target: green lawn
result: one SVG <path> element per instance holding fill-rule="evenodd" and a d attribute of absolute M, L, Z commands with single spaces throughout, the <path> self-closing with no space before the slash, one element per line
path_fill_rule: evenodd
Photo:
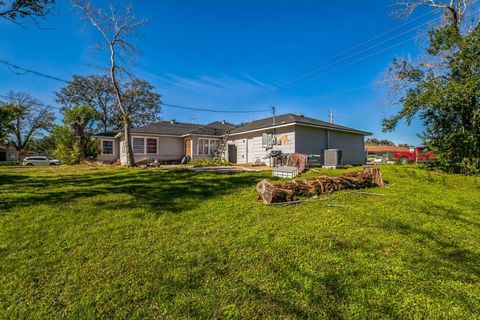
<path fill-rule="evenodd" d="M 382 166 L 390 187 L 367 190 L 384 196 L 368 195 L 346 191 L 295 206 L 266 206 L 256 201 L 255 183 L 268 176 L 269 172 L 228 174 L 136 169 L 94 169 L 82 167 L 47 168 L 0 167 L 0 318 L 246 318 L 331 318 L 335 319 L 396 318 L 476 318 L 480 312 L 480 178 L 427 172 L 413 166 Z M 326 170 L 325 174 L 339 174 L 345 171 Z"/>

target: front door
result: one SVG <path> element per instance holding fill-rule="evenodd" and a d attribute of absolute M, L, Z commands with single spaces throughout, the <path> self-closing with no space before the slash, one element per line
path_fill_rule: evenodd
<path fill-rule="evenodd" d="M 187 139 L 184 141 L 185 147 L 185 155 L 187 156 L 191 156 L 189 157 L 193 156 L 191 154 L 191 139 Z"/>
<path fill-rule="evenodd" d="M 0 151 L 0 161 L 5 161 L 7 160 L 6 155 L 6 151 Z"/>
<path fill-rule="evenodd" d="M 231 163 L 237 163 L 237 147 L 235 145 L 231 144 L 229 144 L 228 147 L 228 161 Z"/>

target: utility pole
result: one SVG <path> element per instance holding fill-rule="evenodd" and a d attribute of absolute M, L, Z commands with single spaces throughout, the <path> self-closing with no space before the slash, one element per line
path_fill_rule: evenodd
<path fill-rule="evenodd" d="M 276 123 L 276 107 L 273 106 L 271 107 L 273 119 L 273 125 L 277 124 Z"/>
<path fill-rule="evenodd" d="M 197 118 L 193 115 L 191 116 L 192 124 L 195 124 L 195 119 Z"/>
<path fill-rule="evenodd" d="M 329 122 L 332 123 L 334 122 L 334 113 L 333 109 L 330 109 L 329 112 Z"/>

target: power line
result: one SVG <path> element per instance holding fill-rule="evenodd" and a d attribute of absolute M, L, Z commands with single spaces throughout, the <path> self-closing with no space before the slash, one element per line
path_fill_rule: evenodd
<path fill-rule="evenodd" d="M 431 14 L 431 11 L 391 29 L 383 33 L 352 47 L 330 57 L 322 60 L 302 73 L 297 73 L 288 80 L 284 81 L 279 85 L 272 89 L 268 89 L 263 93 L 257 94 L 240 100 L 231 106 L 235 106 L 241 103 L 266 96 L 283 89 L 291 88 L 306 81 L 313 79 L 316 73 L 340 62 L 356 56 L 362 53 L 379 46 L 381 44 L 386 43 L 408 33 L 417 30 L 425 25 L 442 18 L 440 17 L 427 21 L 415 27 L 382 41 L 348 55 L 336 61 L 331 62 L 326 65 L 321 65 L 324 63 L 361 47 L 394 31 L 409 23 L 417 20 L 427 15 Z M 416 38 L 416 36 L 405 41 L 399 42 L 392 46 L 388 47 L 388 49 L 398 46 Z M 369 57 L 376 55 L 387 50 L 380 50 L 368 56 Z M 350 63 L 342 67 L 334 69 L 334 71 L 352 64 Z M 365 59 L 359 59 L 355 63 L 363 60 Z M 333 71 L 331 70 L 326 73 Z"/>
<path fill-rule="evenodd" d="M 32 104 L 32 105 L 48 107 L 48 108 L 52 108 L 60 110 L 62 109 L 62 107 L 56 106 L 54 106 L 46 104 L 32 100 L 31 100 L 28 102 Z M 0 94 L 0 98 L 4 99 L 4 103 L 8 102 L 8 100 L 12 100 L 22 102 L 25 100 L 2 94 Z"/>
<path fill-rule="evenodd" d="M 20 75 L 24 75 L 30 73 L 47 78 L 69 84 L 72 82 L 58 77 L 34 70 L 21 67 L 4 60 L 0 60 L 0 63 L 6 64 L 12 72 Z M 271 111 L 269 110 L 223 110 L 192 107 L 182 106 L 163 103 L 161 104 L 164 106 L 180 109 L 204 112 L 223 113 L 261 113 Z M 341 52 L 329 58 L 322 61 L 323 62 L 329 61 L 335 58 L 371 42 L 376 39 L 380 38 L 389 33 L 400 28 L 405 25 L 426 16 L 430 12 L 402 24 L 357 45 Z M 402 35 L 417 29 L 425 24 L 424 22 L 423 24 L 400 34 L 371 46 L 337 61 L 334 61 L 326 66 L 322 66 L 321 70 L 311 71 L 306 75 L 308 76 L 313 73 L 317 72 L 328 67 L 355 56 L 362 52 L 364 52 L 401 36 Z M 282 87 L 288 88 L 286 86 L 291 83 L 297 82 L 302 79 L 298 76 L 290 81 L 283 83 L 281 87 L 277 87 L 269 91 L 271 92 L 276 91 Z M 270 92 L 266 92 L 266 93 L 251 98 L 246 100 L 250 100 L 253 98 L 261 97 Z M 21 74 L 10 69 L 11 68 L 23 71 Z M 382 50 L 375 53 L 377 54 L 386 50 Z M 362 60 L 364 59 L 356 60 L 355 63 Z M 330 72 L 339 69 L 330 70 Z M 303 81 L 308 80 L 308 78 L 303 80 Z M 426 23 L 432 22 L 430 20 Z M 371 57 L 369 55 L 365 58 Z M 433 21 L 439 18 L 437 18 L 432 20 Z M 402 42 L 396 45 L 404 43 Z M 305 75 L 301 76 L 305 78 Z M 319 62 L 316 67 L 320 64 Z M 352 63 L 345 65 L 347 66 Z"/>
<path fill-rule="evenodd" d="M 416 30 L 425 25 L 441 18 L 441 16 L 428 21 L 408 30 L 382 41 L 354 53 L 346 56 L 338 60 L 322 66 L 321 63 L 329 61 L 346 53 L 350 52 L 386 35 L 398 29 L 431 13 L 432 12 L 428 12 L 418 17 L 384 32 L 355 46 L 341 52 L 329 58 L 323 60 L 315 65 L 316 70 L 311 70 L 306 74 L 299 74 L 289 81 L 285 81 L 280 85 L 262 94 L 238 101 L 242 102 L 262 97 L 282 89 L 287 89 L 299 84 L 330 72 L 336 71 L 374 56 L 410 41 L 416 38 L 417 36 L 412 37 L 365 56 L 343 65 L 329 70 L 325 70 L 329 67 L 356 56 L 380 45 L 388 42 L 412 31 Z M 72 82 L 58 77 L 34 70 L 21 67 L 4 60 L 0 60 L 0 62 L 8 66 L 9 70 L 19 75 L 23 75 L 30 73 L 61 82 L 70 84 Z M 271 110 L 224 110 L 183 106 L 164 103 L 161 103 L 163 106 L 180 109 L 204 112 L 223 113 L 259 113 L 268 112 Z M 353 90 L 365 88 L 370 86 L 364 86 Z M 20 73 L 13 70 L 11 68 L 24 72 Z M 349 92 L 339 93 L 344 95 Z M 317 72 L 324 70 L 324 72 L 319 73 Z M 473 15 L 480 10 L 472 13 Z M 319 65 L 322 68 L 318 69 Z"/>
<path fill-rule="evenodd" d="M 328 58 L 320 60 L 319 62 L 301 72 L 297 73 L 297 76 L 289 77 L 292 78 L 301 77 L 306 72 L 311 71 L 311 69 L 315 69 L 321 66 L 322 68 L 324 63 L 334 59 L 343 55 L 347 53 L 355 50 L 377 39 L 380 39 L 386 35 L 401 28 L 406 25 L 407 25 L 424 17 L 431 14 L 434 11 L 429 11 L 424 14 L 417 17 L 413 19 L 407 21 L 380 34 L 358 44 L 354 46 L 344 50 Z M 392 38 L 396 38 L 401 35 L 405 34 L 407 32 L 404 32 Z M 384 41 L 376 44 L 373 46 L 377 46 L 381 43 L 384 43 Z M 358 51 L 354 53 L 358 55 Z M 416 29 L 418 26 L 416 27 L 412 29 Z M 430 20 L 426 22 L 431 22 Z M 438 19 L 437 18 L 431 21 Z M 411 29 L 408 32 L 413 30 Z M 286 81 L 289 82 L 291 81 Z"/>
<path fill-rule="evenodd" d="M 268 109 L 262 110 L 226 110 L 210 109 L 202 108 L 190 107 L 175 105 L 165 103 L 161 103 L 162 106 L 165 106 L 173 108 L 181 109 L 198 111 L 202 112 L 223 113 L 258 113 L 269 112 L 272 111 Z"/>
<path fill-rule="evenodd" d="M 66 80 L 62 79 L 58 77 L 34 70 L 24 68 L 4 60 L 0 60 L 0 63 L 6 64 L 10 71 L 14 72 L 15 74 L 22 75 L 29 73 L 35 74 L 35 75 L 47 78 L 61 82 L 69 84 L 73 82 Z M 246 113 L 261 113 L 271 111 L 269 110 L 224 110 L 203 108 L 183 106 L 164 103 L 161 103 L 161 105 L 173 108 L 181 109 L 198 111 L 202 112 L 223 113 L 239 113 L 237 114 Z M 9 68 L 13 68 L 19 70 L 21 70 L 25 73 L 19 73 L 12 70 Z M 3 96 L 8 97 L 9 96 Z"/>
<path fill-rule="evenodd" d="M 4 60 L 0 60 L 0 63 L 6 64 L 9 69 L 9 70 L 18 75 L 25 75 L 29 73 L 33 74 L 47 78 L 61 82 L 67 83 L 71 82 L 57 77 L 33 70 L 24 68 Z M 24 73 L 20 73 L 12 70 L 11 68 L 22 71 Z"/>

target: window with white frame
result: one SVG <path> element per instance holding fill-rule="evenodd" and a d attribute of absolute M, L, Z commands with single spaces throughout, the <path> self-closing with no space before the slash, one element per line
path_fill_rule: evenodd
<path fill-rule="evenodd" d="M 218 149 L 220 144 L 220 140 L 216 139 L 212 139 L 200 138 L 198 140 L 197 149 L 198 147 L 197 153 L 200 155 L 213 155 Z"/>
<path fill-rule="evenodd" d="M 143 138 L 133 138 L 132 141 L 133 141 L 132 146 L 134 154 L 144 154 L 145 152 L 145 139 Z"/>
<path fill-rule="evenodd" d="M 262 136 L 262 148 L 272 148 L 274 143 L 274 137 L 272 133 L 263 133 Z"/>
<path fill-rule="evenodd" d="M 102 140 L 102 146 L 101 150 L 103 155 L 112 155 L 113 153 L 113 141 L 111 140 Z"/>
<path fill-rule="evenodd" d="M 157 154 L 157 139 L 153 138 L 147 138 L 146 141 L 147 150 L 146 151 L 147 154 Z"/>

